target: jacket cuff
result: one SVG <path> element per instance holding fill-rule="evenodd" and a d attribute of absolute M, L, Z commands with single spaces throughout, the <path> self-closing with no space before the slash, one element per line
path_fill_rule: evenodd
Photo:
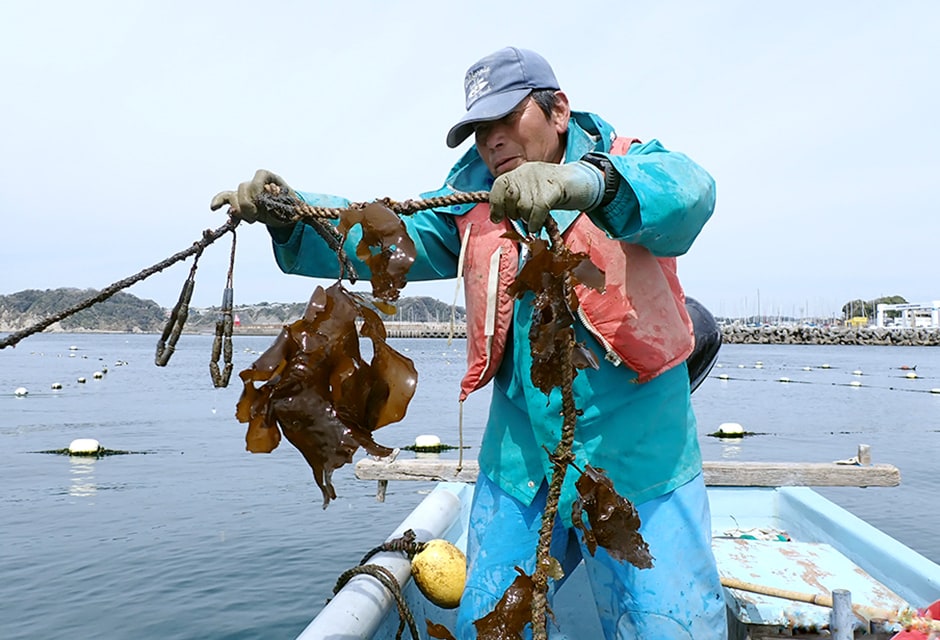
<path fill-rule="evenodd" d="M 596 208 L 586 212 L 595 225 L 605 230 L 611 237 L 619 239 L 629 236 L 639 230 L 641 225 L 641 220 L 639 202 L 633 189 L 621 174 L 620 184 L 616 194 L 611 202 L 605 206 Z"/>

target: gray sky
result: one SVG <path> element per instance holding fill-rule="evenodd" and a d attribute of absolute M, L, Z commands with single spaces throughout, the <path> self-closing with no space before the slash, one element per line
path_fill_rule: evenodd
<path fill-rule="evenodd" d="M 713 174 L 719 187 L 716 213 L 678 267 L 687 293 L 722 315 L 764 314 L 832 314 L 848 299 L 900 295 L 913 302 L 940 299 L 937 186 L 940 169 L 940 2 L 729 2 L 536 2 L 280 2 L 82 1 L 5 3 L 0 22 L 0 144 L 4 164 L 0 176 L 0 293 L 67 286 L 100 289 L 187 247 L 206 229 L 222 225 L 225 217 L 208 209 L 210 197 L 267 167 L 298 189 L 338 194 L 362 201 L 384 196 L 402 200 L 438 186 L 469 143 L 454 151 L 445 147 L 445 132 L 463 113 L 462 75 L 473 61 L 507 44 L 535 49 L 550 61 L 574 108 L 597 112 L 625 134 L 685 152 Z M 305 301 L 318 281 L 279 273 L 263 226 L 241 226 L 234 283 L 236 303 Z M 208 248 L 200 263 L 193 306 L 219 304 L 230 245 L 224 240 Z M 189 260 L 130 288 L 129 292 L 171 307 L 189 270 Z M 409 285 L 404 293 L 453 300 L 454 282 Z"/>

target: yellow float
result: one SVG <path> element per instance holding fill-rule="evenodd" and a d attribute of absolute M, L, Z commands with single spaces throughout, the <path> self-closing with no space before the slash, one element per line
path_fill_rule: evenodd
<path fill-rule="evenodd" d="M 466 556 L 455 546 L 444 539 L 434 539 L 427 542 L 412 560 L 412 574 L 419 589 L 430 601 L 441 608 L 452 609 L 458 606 L 464 589 L 466 578 Z"/>

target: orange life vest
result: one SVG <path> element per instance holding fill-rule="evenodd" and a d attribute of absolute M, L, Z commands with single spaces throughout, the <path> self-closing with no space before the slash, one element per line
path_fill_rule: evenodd
<path fill-rule="evenodd" d="M 685 296 L 677 276 L 675 258 L 657 258 L 645 247 L 611 239 L 582 212 L 563 234 L 564 241 L 573 252 L 585 252 L 606 275 L 606 287 L 603 293 L 579 284 L 575 289 L 580 305 L 580 316 L 585 325 L 606 350 L 605 358 L 616 366 L 624 363 L 637 373 L 637 382 L 645 382 L 685 360 L 693 350 L 694 340 L 691 320 L 685 308 Z M 487 384 L 496 373 L 504 355 L 513 313 L 514 299 L 507 292 L 519 269 L 519 250 L 515 242 L 502 236 L 511 228 L 508 219 L 496 224 L 489 220 L 489 205 L 483 202 L 455 220 L 461 239 L 460 272 L 464 280 L 467 318 L 467 349 L 468 369 L 461 383 L 460 401 Z M 635 139 L 618 138 L 612 143 L 611 154 L 625 154 Z"/>

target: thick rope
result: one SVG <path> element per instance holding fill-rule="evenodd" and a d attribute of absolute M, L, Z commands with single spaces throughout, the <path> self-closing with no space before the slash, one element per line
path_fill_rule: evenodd
<path fill-rule="evenodd" d="M 338 218 L 343 211 L 351 209 L 361 209 L 373 203 L 378 203 L 401 215 L 409 215 L 419 211 L 456 205 L 489 202 L 489 191 L 466 192 L 457 192 L 447 195 L 415 200 L 396 201 L 389 198 L 383 198 L 370 202 L 360 202 L 350 203 L 347 207 L 331 208 L 315 206 L 299 201 L 288 193 L 280 191 L 277 185 L 269 184 L 264 191 L 254 201 L 285 224 L 301 221 L 309 223 L 317 220 Z M 335 249 L 331 242 L 331 248 Z"/>
<path fill-rule="evenodd" d="M 385 542 L 367 552 L 358 565 L 340 575 L 334 588 L 334 595 L 354 576 L 363 574 L 371 576 L 380 582 L 392 595 L 397 603 L 400 621 L 395 640 L 400 640 L 406 623 L 414 639 L 419 640 L 419 635 L 414 618 L 401 591 L 401 586 L 393 574 L 386 567 L 367 563 L 372 556 L 380 552 L 400 552 L 405 554 L 409 560 L 413 560 L 414 556 L 427 545 L 417 541 L 414 531 L 409 529 L 399 538 Z"/>
<path fill-rule="evenodd" d="M 406 623 L 414 640 L 420 640 L 420 636 L 413 616 L 402 593 L 401 588 L 393 574 L 387 569 L 379 565 L 370 564 L 355 567 L 346 571 L 340 576 L 334 589 L 334 594 L 338 592 L 351 578 L 357 575 L 368 575 L 379 581 L 394 597 L 398 606 L 400 621 L 398 630 L 396 634 L 396 640 L 400 640 Z"/>
<path fill-rule="evenodd" d="M 113 283 L 95 295 L 62 311 L 55 313 L 24 329 L 12 333 L 0 340 L 0 349 L 10 346 L 14 346 L 23 339 L 29 336 L 42 331 L 51 325 L 112 296 L 116 293 L 195 254 L 200 253 L 203 249 L 228 232 L 234 230 L 239 223 L 238 219 L 231 219 L 216 230 L 204 230 L 202 239 L 196 242 L 190 247 L 171 256 L 164 260 L 144 269 L 136 274 Z"/>
<path fill-rule="evenodd" d="M 232 343 L 233 325 L 233 276 L 235 259 L 236 239 L 235 231 L 233 230 L 229 265 L 227 275 L 226 286 L 223 292 L 223 298 L 219 316 L 216 325 L 211 357 L 209 364 L 210 376 L 216 389 L 227 387 L 233 368 L 233 347 Z M 223 367 L 221 371 L 218 364 L 221 354 L 223 358 Z"/>
<path fill-rule="evenodd" d="M 578 412 L 574 401 L 573 382 L 576 372 L 573 365 L 573 356 L 574 344 L 573 337 L 562 346 L 563 383 L 561 387 L 563 424 L 560 440 L 553 454 L 550 454 L 553 470 L 542 518 L 536 554 L 536 568 L 532 577 L 535 587 L 532 603 L 532 640 L 543 640 L 547 638 L 548 584 L 548 573 L 552 564 L 550 551 L 553 527 L 558 511 L 558 505 L 562 487 L 569 464 L 574 462 L 572 451 L 575 424 L 577 420 Z M 551 251 L 558 252 L 563 246 L 563 241 L 555 220 L 548 216 L 545 226 L 551 241 Z M 569 298 L 567 290 L 564 297 Z M 572 285 L 566 283 L 566 288 Z"/>
<path fill-rule="evenodd" d="M 195 284 L 195 276 L 202 251 L 201 249 L 196 254 L 188 277 L 183 286 L 178 300 L 170 314 L 161 337 L 158 341 L 155 356 L 155 366 L 166 366 L 172 355 L 188 316 L 189 306 Z"/>

